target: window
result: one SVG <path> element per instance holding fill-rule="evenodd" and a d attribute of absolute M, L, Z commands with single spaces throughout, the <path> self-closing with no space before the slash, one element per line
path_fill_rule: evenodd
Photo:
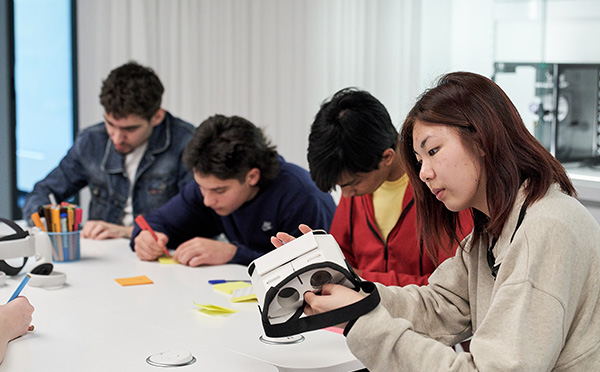
<path fill-rule="evenodd" d="M 75 88 L 74 5 L 71 0 L 14 0 L 15 83 L 16 127 L 16 150 L 17 186 L 19 194 L 19 207 L 23 205 L 24 196 L 33 189 L 35 183 L 46 176 L 58 163 L 72 145 L 77 126 L 76 119 Z"/>

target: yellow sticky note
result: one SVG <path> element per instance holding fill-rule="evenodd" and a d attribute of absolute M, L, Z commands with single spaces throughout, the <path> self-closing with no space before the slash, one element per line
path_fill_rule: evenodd
<path fill-rule="evenodd" d="M 231 298 L 231 302 L 237 303 L 238 302 L 249 302 L 253 301 L 254 302 L 258 302 L 257 297 L 255 294 L 249 294 L 249 295 L 234 297 Z"/>
<path fill-rule="evenodd" d="M 150 280 L 147 276 L 143 275 L 141 276 L 115 279 L 116 282 L 123 286 L 141 285 L 146 284 L 153 284 L 152 280 Z"/>
<path fill-rule="evenodd" d="M 171 257 L 166 256 L 162 256 L 158 258 L 158 262 L 162 264 L 178 264 L 180 263 L 176 261 Z"/>
<path fill-rule="evenodd" d="M 241 288 L 234 290 L 234 291 L 232 295 L 231 302 L 250 302 L 252 301 L 257 302 L 257 297 L 255 293 L 254 292 L 253 287 L 248 287 Z"/>
<path fill-rule="evenodd" d="M 228 294 L 233 294 L 234 291 L 241 288 L 250 287 L 251 285 L 250 283 L 239 281 L 235 282 L 229 282 L 216 284 L 212 287 L 215 289 Z"/>
<path fill-rule="evenodd" d="M 221 315 L 230 314 L 238 312 L 237 310 L 231 309 L 224 307 L 216 305 L 208 304 L 199 304 L 195 302 L 193 303 L 201 308 L 199 310 L 207 314 L 212 315 Z"/>

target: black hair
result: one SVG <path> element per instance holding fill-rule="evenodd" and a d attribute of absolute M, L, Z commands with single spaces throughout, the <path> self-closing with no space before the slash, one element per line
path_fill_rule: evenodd
<path fill-rule="evenodd" d="M 309 136 L 308 159 L 311 177 L 322 191 L 329 191 L 333 189 L 343 174 L 355 174 L 359 172 L 369 172 L 378 168 L 384 151 L 389 148 L 396 149 L 397 137 L 398 133 L 392 122 L 389 114 L 383 104 L 368 92 L 354 88 L 346 88 L 337 92 L 330 100 L 323 103 L 313 122 Z"/>
<path fill-rule="evenodd" d="M 260 179 L 257 185 L 262 187 L 275 179 L 279 171 L 280 165 L 276 149 L 265 137 L 262 130 L 246 119 L 236 116 L 227 117 L 222 115 L 215 115 L 202 122 L 196 130 L 191 141 L 186 147 L 182 157 L 184 164 L 190 168 L 196 173 L 203 175 L 212 175 L 222 180 L 233 179 L 243 182 L 248 172 L 253 168 L 258 168 L 260 172 Z"/>

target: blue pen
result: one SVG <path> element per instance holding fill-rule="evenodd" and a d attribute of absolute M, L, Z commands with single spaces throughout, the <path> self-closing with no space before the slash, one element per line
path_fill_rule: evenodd
<path fill-rule="evenodd" d="M 208 283 L 212 285 L 217 284 L 219 284 L 231 282 L 240 282 L 251 283 L 251 281 L 247 280 L 229 280 L 218 279 L 214 280 L 209 280 Z"/>
<path fill-rule="evenodd" d="M 21 292 L 30 279 L 31 278 L 29 274 L 27 274 L 23 279 L 19 285 L 16 289 L 7 302 L 7 303 L 18 297 Z"/>

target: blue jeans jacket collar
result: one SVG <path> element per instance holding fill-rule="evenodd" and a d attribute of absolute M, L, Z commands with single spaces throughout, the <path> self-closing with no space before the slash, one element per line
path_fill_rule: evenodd
<path fill-rule="evenodd" d="M 169 116 L 168 114 L 161 124 L 154 127 L 151 135 L 148 141 L 148 149 L 139 166 L 140 173 L 152 165 L 155 158 L 154 155 L 165 151 L 169 148 L 171 141 L 171 124 Z M 117 174 L 125 172 L 123 165 L 123 157 L 116 150 L 112 141 L 107 141 L 101 167 L 104 172 L 112 174 Z"/>

